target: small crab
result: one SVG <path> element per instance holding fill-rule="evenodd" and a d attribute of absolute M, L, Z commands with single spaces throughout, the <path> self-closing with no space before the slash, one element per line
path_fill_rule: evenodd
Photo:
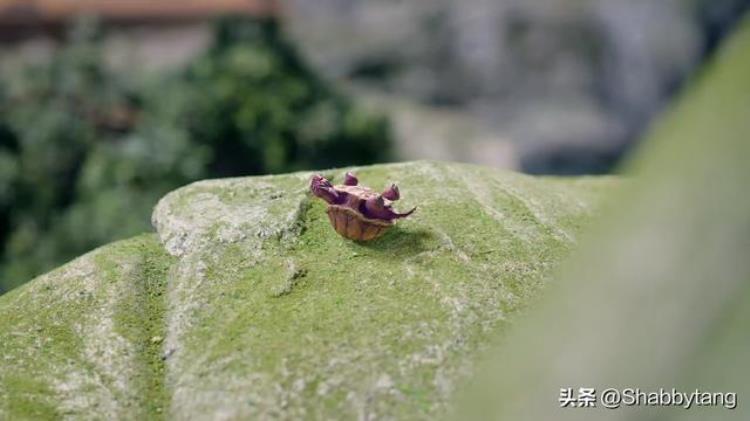
<path fill-rule="evenodd" d="M 346 172 L 344 184 L 334 186 L 329 180 L 317 174 L 312 176 L 310 189 L 314 195 L 326 201 L 329 205 L 327 211 L 331 224 L 338 234 L 346 238 L 357 241 L 368 241 L 380 237 L 393 225 L 396 219 L 407 217 L 415 211 L 416 207 L 405 213 L 398 213 L 392 209 L 392 203 L 400 198 L 399 189 L 394 183 L 380 195 L 369 188 L 358 185 L 358 179 L 352 172 Z"/>

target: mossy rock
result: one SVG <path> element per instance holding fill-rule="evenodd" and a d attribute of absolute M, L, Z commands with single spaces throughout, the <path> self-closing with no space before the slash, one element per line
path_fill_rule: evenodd
<path fill-rule="evenodd" d="M 162 380 L 164 372 L 159 343 L 151 339 L 163 335 L 164 300 L 163 293 L 167 279 L 166 271 L 173 259 L 164 252 L 155 235 L 148 234 L 100 248 L 0 297 L 0 419 L 44 419 L 69 417 L 138 419 L 155 412 L 167 402 Z"/>
<path fill-rule="evenodd" d="M 580 230 L 597 211 L 601 197 L 619 183 L 611 178 L 537 178 L 475 166 L 428 161 L 355 168 L 362 183 L 378 188 L 398 181 L 403 197 L 396 208 L 419 207 L 416 213 L 370 244 L 342 240 L 330 227 L 324 204 L 307 193 L 310 173 L 202 181 L 172 192 L 160 201 L 152 216 L 158 235 L 148 234 L 102 247 L 0 298 L 0 419 L 105 414 L 112 417 L 229 418 L 430 418 L 445 411 L 458 385 L 467 377 L 485 345 L 545 286 L 556 263 L 571 249 Z M 346 170 L 332 170 L 323 174 L 339 181 Z"/>

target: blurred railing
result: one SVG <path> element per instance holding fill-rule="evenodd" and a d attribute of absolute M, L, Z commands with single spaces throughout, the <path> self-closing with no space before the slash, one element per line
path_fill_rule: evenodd
<path fill-rule="evenodd" d="M 262 17 L 275 16 L 279 14 L 279 2 L 275 0 L 0 0 L 0 40 L 11 40 L 31 35 L 37 32 L 55 32 L 77 15 L 94 15 L 110 24 L 177 23 L 203 20 L 218 15 L 240 15 Z"/>

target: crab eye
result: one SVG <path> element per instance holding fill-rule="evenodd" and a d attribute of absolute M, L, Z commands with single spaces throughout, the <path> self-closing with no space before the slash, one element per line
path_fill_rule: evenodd
<path fill-rule="evenodd" d="M 311 185 L 313 188 L 320 187 L 332 187 L 332 185 L 330 181 L 318 174 L 314 174 L 312 177 L 311 181 Z"/>
<path fill-rule="evenodd" d="M 382 196 L 387 199 L 393 201 L 398 200 L 400 197 L 400 193 L 398 188 L 396 184 L 392 184 L 387 190 L 383 192 Z"/>
<path fill-rule="evenodd" d="M 345 174 L 344 185 L 350 186 L 354 186 L 358 185 L 358 180 L 356 176 L 351 172 L 348 172 Z"/>

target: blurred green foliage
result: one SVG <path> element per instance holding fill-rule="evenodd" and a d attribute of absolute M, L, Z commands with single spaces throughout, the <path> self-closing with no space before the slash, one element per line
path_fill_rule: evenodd
<path fill-rule="evenodd" d="M 68 43 L 46 64 L 27 67 L 0 83 L 0 293 L 98 245 L 148 230 L 151 209 L 161 195 L 181 185 L 203 178 L 285 172 L 299 169 L 373 163 L 389 159 L 390 137 L 386 119 L 363 112 L 313 73 L 284 38 L 276 21 L 227 17 L 216 24 L 213 44 L 181 71 L 133 87 L 124 81 L 128 80 L 106 66 L 101 53 L 101 30 L 91 22 L 76 25 Z"/>

